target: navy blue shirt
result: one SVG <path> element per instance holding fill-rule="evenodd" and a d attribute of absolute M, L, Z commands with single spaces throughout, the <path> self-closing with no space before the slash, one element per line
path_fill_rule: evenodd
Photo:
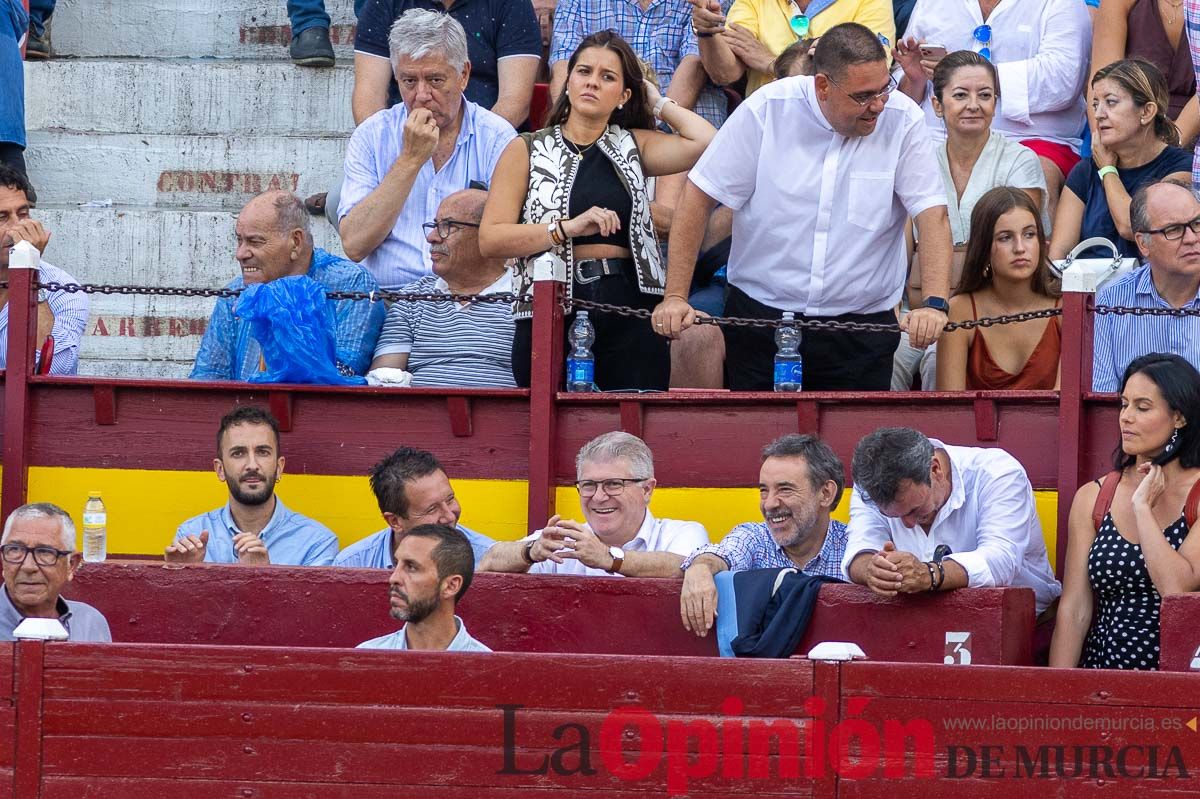
<path fill-rule="evenodd" d="M 462 25 L 467 35 L 471 72 L 465 94 L 467 99 L 490 111 L 499 95 L 498 61 L 506 57 L 519 56 L 541 57 L 542 47 L 540 28 L 530 0 L 456 0 L 448 10 L 441 0 L 367 0 L 359 14 L 354 51 L 389 59 L 388 34 L 393 23 L 406 11 L 416 8 L 448 13 Z M 393 76 L 389 89 L 389 104 L 400 102 L 398 88 Z"/>
<path fill-rule="evenodd" d="M 1103 186 L 1094 162 L 1090 159 L 1083 159 L 1072 169 L 1066 181 L 1066 187 L 1085 204 L 1079 240 L 1082 241 L 1092 237 L 1104 237 L 1115 244 L 1123 257 L 1141 257 L 1135 242 L 1121 237 L 1111 216 Z M 1153 160 L 1139 167 L 1131 168 L 1118 168 L 1118 177 L 1131 197 L 1142 186 L 1178 172 L 1191 173 L 1193 154 L 1178 147 L 1168 146 Z M 1110 252 L 1091 247 L 1082 257 L 1111 257 Z"/>

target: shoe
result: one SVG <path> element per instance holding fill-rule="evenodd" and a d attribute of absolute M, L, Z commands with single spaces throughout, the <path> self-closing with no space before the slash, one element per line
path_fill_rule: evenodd
<path fill-rule="evenodd" d="M 327 196 L 327 192 L 322 192 L 310 196 L 304 200 L 304 206 L 310 215 L 320 216 L 325 214 Z"/>
<path fill-rule="evenodd" d="M 28 33 L 26 48 L 25 60 L 44 60 L 49 58 L 51 53 L 49 40 L 45 34 L 38 36 L 31 27 Z"/>
<path fill-rule="evenodd" d="M 330 41 L 328 29 L 323 27 L 307 28 L 293 39 L 289 49 L 291 58 L 297 65 L 313 67 L 332 67 L 335 61 L 333 48 Z"/>

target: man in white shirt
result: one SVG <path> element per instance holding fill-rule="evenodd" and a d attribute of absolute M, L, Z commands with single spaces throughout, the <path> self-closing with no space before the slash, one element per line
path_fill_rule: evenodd
<path fill-rule="evenodd" d="M 943 51 L 921 50 L 920 44 L 941 46 L 947 52 L 964 49 L 982 53 L 996 65 L 999 76 L 998 103 L 992 129 L 1028 146 L 1039 156 L 1047 184 L 1048 215 L 1051 219 L 1066 176 L 1079 158 L 1080 136 L 1086 123 L 1084 89 L 1088 74 L 1092 27 L 1086 4 L 1077 0 L 917 0 L 904 39 L 896 44 L 896 63 L 903 70 L 899 89 L 922 105 L 934 136 L 944 137 L 944 127 L 933 111 L 929 81 Z"/>
<path fill-rule="evenodd" d="M 651 452 L 641 438 L 616 430 L 587 442 L 577 455 L 577 487 L 586 524 L 552 515 L 544 528 L 519 541 L 497 543 L 482 560 L 481 571 L 519 572 L 584 576 L 680 577 L 683 558 L 709 541 L 705 528 L 699 523 L 655 518 L 647 509 L 656 484 Z"/>
<path fill-rule="evenodd" d="M 852 465 L 853 487 L 849 538 L 842 566 L 848 578 L 882 595 L 943 591 L 967 587 L 1029 587 L 1035 592 L 1037 613 L 1042 613 L 1061 593 L 1061 586 L 1051 571 L 1028 477 L 1019 462 L 1003 450 L 949 446 L 907 428 L 882 428 L 864 438 L 857 446 Z"/>
<path fill-rule="evenodd" d="M 894 92 L 885 50 L 875 34 L 861 24 L 845 23 L 826 31 L 814 56 L 815 76 L 782 79 L 757 90 L 732 114 L 690 174 L 675 214 L 664 299 L 652 315 L 656 331 L 673 338 L 695 321 L 695 312 L 686 301 L 704 222 L 718 201 L 733 210 L 733 237 L 729 261 L 726 315 L 778 320 L 784 311 L 795 311 L 797 318 L 895 325 L 894 309 L 901 296 L 908 267 L 903 231 L 909 217 L 915 219 L 920 240 L 925 304 L 908 315 L 903 324 L 915 346 L 923 348 L 936 340 L 947 321 L 951 244 L 945 197 L 929 133 L 919 108 L 907 97 Z M 888 331 L 803 331 L 803 390 L 888 390 L 899 333 Z M 733 390 L 769 390 L 773 384 L 774 331 L 769 328 L 725 328 L 727 383 Z"/>
<path fill-rule="evenodd" d="M 448 525 L 429 524 L 410 529 L 396 548 L 396 566 L 389 580 L 390 612 L 394 619 L 405 622 L 405 626 L 396 632 L 360 643 L 357 648 L 375 649 L 491 652 L 490 648 L 473 638 L 455 612 L 456 604 L 467 591 L 474 576 L 474 556 L 471 544 L 462 532 Z"/>
<path fill-rule="evenodd" d="M 487 185 L 502 151 L 517 134 L 508 121 L 462 97 L 471 72 L 464 27 L 449 15 L 424 9 L 410 9 L 395 22 L 389 36 L 391 59 L 403 102 L 370 116 L 355 130 L 347 146 L 344 178 L 337 210 L 341 240 L 348 259 L 361 262 L 386 290 L 397 289 L 431 272 L 430 248 L 421 228 L 448 195 L 476 184 Z"/>

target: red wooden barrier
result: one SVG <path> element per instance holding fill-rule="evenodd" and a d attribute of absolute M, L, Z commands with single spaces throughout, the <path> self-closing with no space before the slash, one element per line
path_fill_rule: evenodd
<path fill-rule="evenodd" d="M 666 795 L 727 798 L 732 788 L 746 785 L 742 740 L 725 736 L 774 724 L 797 736 L 814 693 L 830 708 L 837 702 L 836 668 L 799 661 L 707 661 L 703 668 L 687 668 L 680 659 L 460 653 L 416 653 L 129 645 L 50 645 L 45 647 L 41 789 L 42 799 L 162 797 L 284 799 L 307 797 L 455 799 L 588 796 L 619 799 Z M 760 761 L 773 771 L 749 784 L 764 797 L 835 797 L 835 779 L 778 776 L 797 756 L 773 757 L 759 744 Z"/>
<path fill-rule="evenodd" d="M 1197 680 L 1189 675 L 1079 670 L 993 667 L 961 668 L 854 662 L 840 668 L 840 723 L 847 728 L 852 717 L 862 719 L 857 728 L 868 731 L 865 746 L 869 755 L 871 736 L 877 741 L 890 720 L 924 719 L 925 724 L 910 726 L 919 739 L 933 737 L 932 779 L 920 777 L 911 753 L 907 757 L 912 767 L 888 778 L 878 766 L 857 776 L 841 772 L 837 794 L 843 799 L 892 799 L 897 796 L 1011 798 L 1057 796 L 1195 796 L 1200 789 L 1200 734 L 1196 733 Z M 904 755 L 894 755 L 890 760 L 903 762 Z"/>
<path fill-rule="evenodd" d="M 274 567 L 267 569 L 203 565 L 175 569 L 152 563 L 117 562 L 86 565 L 68 588 L 69 597 L 91 603 L 107 616 L 115 640 L 124 642 L 319 647 L 348 647 L 398 628 L 388 614 L 385 571 Z M 715 634 L 700 639 L 684 630 L 679 617 L 679 580 L 577 578 L 529 575 L 478 574 L 459 610 L 472 634 L 495 650 L 519 652 L 716 656 Z M 857 585 L 824 585 L 816 611 L 798 650 L 802 653 L 823 640 L 856 641 L 873 660 L 942 663 L 949 656 L 957 663 L 1022 664 L 1030 662 L 1029 644 L 1033 620 L 1033 595 L 1027 589 L 982 589 L 886 600 Z"/>
<path fill-rule="evenodd" d="M 17 685 L 14 667 L 14 644 L 0 644 L 0 795 L 13 791 L 14 769 L 16 758 L 16 732 L 18 725 L 16 698 Z"/>
<path fill-rule="evenodd" d="M 1177 594 L 1164 597 L 1161 607 L 1160 646 L 1160 669 L 1164 671 L 1200 671 L 1200 605 L 1200 594 Z"/>

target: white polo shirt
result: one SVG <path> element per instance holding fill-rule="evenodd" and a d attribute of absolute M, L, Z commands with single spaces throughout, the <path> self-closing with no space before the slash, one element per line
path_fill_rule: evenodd
<path fill-rule="evenodd" d="M 903 232 L 907 218 L 947 202 L 929 132 L 919 107 L 899 91 L 892 93 L 870 136 L 846 138 L 832 129 L 818 105 L 813 77 L 794 77 L 772 82 L 753 93 L 727 120 L 688 177 L 699 189 L 735 211 L 727 280 L 755 300 L 773 308 L 817 316 L 880 312 L 891 309 L 900 299 L 908 266 Z"/>
<path fill-rule="evenodd" d="M 953 552 L 946 558 L 955 561 L 967 572 L 970 587 L 1028 587 L 1035 591 L 1038 614 L 1061 594 L 1061 586 L 1051 571 L 1029 480 L 1021 464 L 1002 449 L 949 446 L 931 438 L 933 446 L 947 451 L 951 465 L 952 485 L 950 497 L 937 514 L 927 534 L 919 525 L 908 529 L 901 520 L 884 516 L 876 506 L 865 501 L 857 489 L 852 491 L 848 542 L 843 560 L 843 572 L 849 580 L 849 565 L 859 553 L 880 551 L 886 541 L 892 540 L 898 550 L 912 553 L 925 562 L 932 561 L 936 547 L 945 543 Z"/>
<path fill-rule="evenodd" d="M 709 537 L 704 527 L 697 522 L 657 519 L 647 510 L 641 526 L 633 539 L 621 547 L 626 552 L 673 552 L 685 558 L 698 548 L 709 543 Z M 620 577 L 624 575 L 612 575 L 602 569 L 595 569 L 585 566 L 580 560 L 567 559 L 561 564 L 548 560 L 536 563 L 529 568 L 530 574 L 550 574 L 582 576 Z M 534 540 L 542 534 L 540 530 L 522 540 Z"/>
<path fill-rule="evenodd" d="M 1086 4 L 1077 0 L 1002 0 L 985 21 L 991 28 L 991 60 L 996 66 L 1000 82 L 998 103 L 992 129 L 1014 140 L 1034 138 L 1066 144 L 1078 150 L 1085 123 L 1085 104 L 1082 92 L 1087 80 L 1093 28 Z M 918 0 L 913 9 L 905 35 L 947 47 L 948 52 L 963 49 L 979 52 L 983 46 L 972 34 L 984 22 L 978 0 Z M 944 139 L 944 125 L 932 110 L 932 84 L 928 85 L 923 105 L 928 124 L 937 139 Z"/>

